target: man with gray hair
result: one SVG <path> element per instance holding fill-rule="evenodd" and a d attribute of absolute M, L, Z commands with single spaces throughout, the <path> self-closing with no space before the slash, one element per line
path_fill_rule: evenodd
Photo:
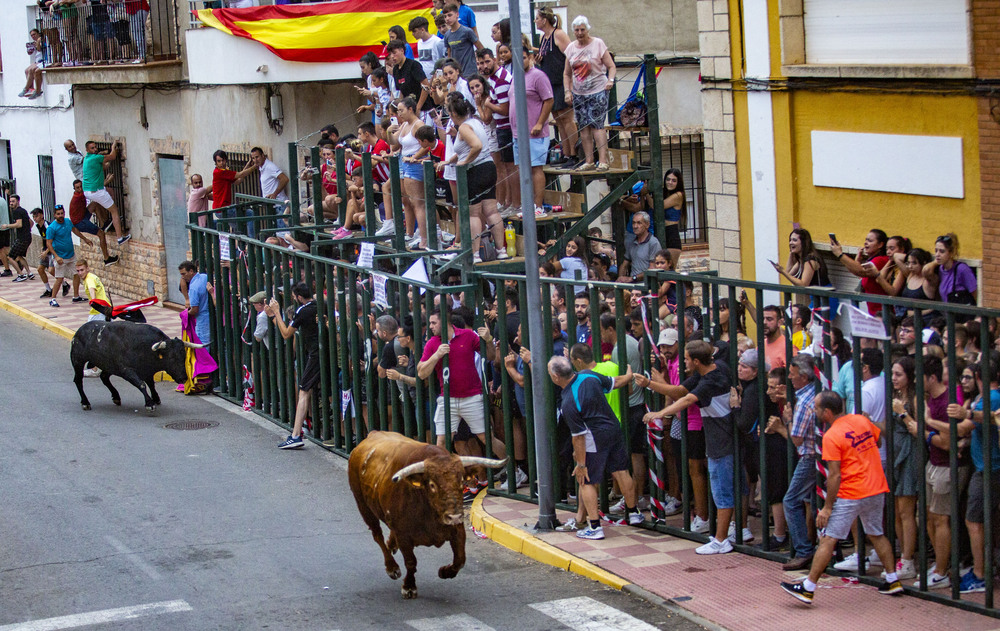
<path fill-rule="evenodd" d="M 379 378 L 385 379 L 388 370 L 398 368 L 398 355 L 402 350 L 396 339 L 398 334 L 399 326 L 397 321 L 392 315 L 386 314 L 375 319 L 375 336 L 384 343 L 377 368 Z"/>
<path fill-rule="evenodd" d="M 633 214 L 631 218 L 634 235 L 634 241 L 630 241 L 626 247 L 625 260 L 619 273 L 618 282 L 637 282 L 643 280 L 645 271 L 649 269 L 650 263 L 661 248 L 657 239 L 650 231 L 650 218 L 648 213 L 644 211 L 639 211 Z"/>
<path fill-rule="evenodd" d="M 575 465 L 573 474 L 580 486 L 580 500 L 590 524 L 577 532 L 577 538 L 597 540 L 605 538 L 598 511 L 598 485 L 603 481 L 605 472 L 610 471 L 625 497 L 629 525 L 641 524 L 643 519 L 636 507 L 635 489 L 629 471 L 629 459 L 620 425 L 605 396 L 609 391 L 631 384 L 633 376 L 631 367 L 622 375 L 613 379 L 586 369 L 576 374 L 568 359 L 556 355 L 548 361 L 549 376 L 555 385 L 563 389 L 561 410 L 571 434 Z"/>

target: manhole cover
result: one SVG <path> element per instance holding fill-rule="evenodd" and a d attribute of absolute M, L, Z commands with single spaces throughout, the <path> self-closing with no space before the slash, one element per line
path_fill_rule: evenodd
<path fill-rule="evenodd" d="M 178 430 L 200 430 L 218 426 L 218 422 L 203 420 L 189 420 L 170 423 L 164 425 L 164 428 Z"/>

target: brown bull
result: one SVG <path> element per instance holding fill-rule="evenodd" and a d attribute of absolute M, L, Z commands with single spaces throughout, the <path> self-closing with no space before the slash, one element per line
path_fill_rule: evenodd
<path fill-rule="evenodd" d="M 417 596 L 415 576 L 417 562 L 413 550 L 415 546 L 441 546 L 447 542 L 452 545 L 453 563 L 439 568 L 438 574 L 441 579 L 453 578 L 465 564 L 465 540 L 462 484 L 466 468 L 474 466 L 500 467 L 507 461 L 453 455 L 439 447 L 418 442 L 397 433 L 372 431 L 352 452 L 349 461 L 349 482 L 362 517 L 383 553 L 387 575 L 394 580 L 401 576 L 400 569 L 393 555 L 397 549 L 401 551 L 407 571 L 401 590 L 403 598 L 409 599 Z M 384 522 L 389 528 L 388 544 L 384 539 L 380 522 Z"/>

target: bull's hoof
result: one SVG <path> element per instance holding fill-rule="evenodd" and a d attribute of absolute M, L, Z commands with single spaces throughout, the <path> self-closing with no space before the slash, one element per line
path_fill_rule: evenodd
<path fill-rule="evenodd" d="M 454 568 L 455 567 L 451 565 L 447 565 L 439 568 L 438 574 L 440 579 L 449 579 L 453 578 L 457 575 L 459 570 Z"/>
<path fill-rule="evenodd" d="M 417 596 L 417 587 L 410 588 L 402 587 L 401 592 L 403 599 L 415 599 Z"/>
<path fill-rule="evenodd" d="M 122 404 L 120 399 L 114 399 L 112 400 L 114 404 L 115 405 L 120 407 Z"/>
<path fill-rule="evenodd" d="M 89 411 L 92 409 L 90 404 L 88 403 L 86 404 L 82 404 L 82 409 L 85 411 Z"/>
<path fill-rule="evenodd" d="M 396 567 L 386 567 L 386 573 L 392 580 L 396 580 L 400 578 L 402 574 L 400 569 L 397 565 Z"/>

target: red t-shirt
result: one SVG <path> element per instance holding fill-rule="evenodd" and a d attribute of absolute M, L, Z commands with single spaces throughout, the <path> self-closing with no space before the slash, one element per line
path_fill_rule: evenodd
<path fill-rule="evenodd" d="M 388 181 L 390 177 L 389 167 L 388 163 L 377 163 L 373 161 L 373 176 L 376 183 L 381 184 Z M 390 152 L 390 148 L 387 142 L 383 139 L 379 139 L 374 146 L 368 145 L 365 149 L 374 155 L 385 156 Z"/>
<path fill-rule="evenodd" d="M 862 291 L 869 294 L 883 296 L 887 295 L 874 277 L 865 277 L 861 279 Z M 874 264 L 877 269 L 881 270 L 890 260 L 888 256 L 880 255 L 869 260 Z M 871 315 L 876 316 L 881 314 L 881 305 L 876 303 L 868 303 L 868 310 Z"/>
<path fill-rule="evenodd" d="M 837 496 L 842 499 L 857 500 L 888 492 L 889 488 L 882 467 L 878 446 L 880 431 L 866 416 L 851 414 L 838 418 L 823 436 L 822 455 L 823 461 L 840 461 L 841 481 Z"/>
<path fill-rule="evenodd" d="M 431 149 L 430 153 L 439 160 L 444 160 L 445 154 L 445 144 L 437 139 L 435 147 Z"/>
<path fill-rule="evenodd" d="M 232 205 L 232 186 L 236 176 L 236 172 L 228 169 L 223 169 L 215 168 L 213 172 L 212 194 L 213 198 L 212 208 L 216 209 Z"/>
<path fill-rule="evenodd" d="M 338 190 L 337 177 L 335 168 L 329 168 L 325 161 L 320 168 L 322 184 L 327 195 L 336 195 Z"/>
<path fill-rule="evenodd" d="M 79 193 L 74 192 L 69 205 L 69 212 L 71 223 L 76 224 L 83 220 L 87 213 L 87 206 L 85 194 L 81 192 Z"/>
<path fill-rule="evenodd" d="M 464 398 L 482 394 L 482 385 L 475 362 L 475 354 L 480 350 L 480 337 L 476 332 L 469 329 L 454 328 L 454 337 L 449 341 L 450 351 L 448 355 L 449 367 L 449 396 L 453 398 Z M 427 361 L 437 350 L 441 344 L 440 336 L 432 336 L 424 347 L 423 354 L 420 361 Z M 442 387 L 441 393 L 443 396 L 443 384 L 442 380 L 443 358 L 435 367 L 435 371 L 438 382 Z"/>

